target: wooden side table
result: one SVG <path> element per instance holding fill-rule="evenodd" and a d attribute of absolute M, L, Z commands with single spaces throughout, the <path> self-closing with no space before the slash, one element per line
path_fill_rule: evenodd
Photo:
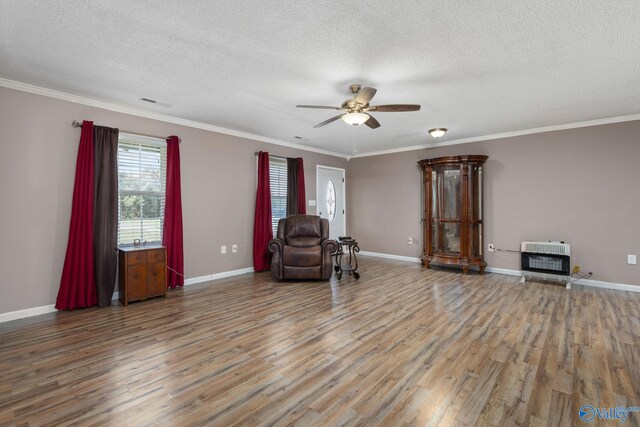
<path fill-rule="evenodd" d="M 166 248 L 162 246 L 158 246 L 148 245 L 150 246 L 118 247 L 119 257 L 118 267 L 119 269 L 119 298 L 122 304 L 127 306 L 129 302 L 147 299 L 152 297 L 161 296 L 166 297 L 167 291 L 166 264 Z"/>
<path fill-rule="evenodd" d="M 343 272 L 347 272 L 353 275 L 353 276 L 357 281 L 361 275 L 356 271 L 358 267 L 356 254 L 360 251 L 357 241 L 353 239 L 338 239 L 337 241 L 338 247 L 335 253 L 336 260 L 335 271 L 340 280 Z"/>

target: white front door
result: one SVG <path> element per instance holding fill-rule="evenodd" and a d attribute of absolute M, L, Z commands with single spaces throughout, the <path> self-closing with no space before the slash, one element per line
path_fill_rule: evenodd
<path fill-rule="evenodd" d="M 317 165 L 317 209 L 318 215 L 329 220 L 330 226 L 330 239 L 336 239 L 340 236 L 344 236 L 346 232 L 345 197 L 345 170 L 331 167 Z"/>

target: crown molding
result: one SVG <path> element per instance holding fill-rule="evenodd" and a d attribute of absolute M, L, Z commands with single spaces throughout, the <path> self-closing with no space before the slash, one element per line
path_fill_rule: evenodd
<path fill-rule="evenodd" d="M 201 122 L 190 120 L 137 108 L 130 107 L 79 95 L 64 92 L 7 79 L 0 77 L 0 87 L 11 89 L 93 107 L 135 116 L 207 131 L 234 136 L 241 138 L 258 141 L 280 146 L 291 148 L 347 159 L 349 157 L 344 154 L 326 150 L 301 145 L 264 136 L 221 127 Z"/>
<path fill-rule="evenodd" d="M 352 155 L 348 158 L 358 158 L 420 150 L 455 145 L 484 141 L 501 139 L 540 133 L 558 131 L 625 122 L 640 120 L 640 114 L 634 114 L 632 115 L 620 116 L 572 123 L 535 128 L 523 130 L 506 132 L 488 135 L 441 142 L 429 143 L 414 146 L 397 148 L 372 152 L 360 153 Z"/>
<path fill-rule="evenodd" d="M 291 142 L 235 130 L 146 110 L 113 103 L 20 82 L 0 77 L 0 87 L 16 90 L 57 99 L 112 111 L 202 130 L 208 131 L 300 150 L 322 154 L 345 159 L 349 161 L 350 159 L 421 150 L 491 140 L 548 132 L 640 120 L 640 114 L 621 116 L 528 129 L 454 140 L 437 142 L 377 151 L 353 154 L 346 154 L 305 146 Z"/>

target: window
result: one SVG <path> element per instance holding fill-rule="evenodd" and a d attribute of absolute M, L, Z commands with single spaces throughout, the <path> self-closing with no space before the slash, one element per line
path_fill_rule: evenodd
<path fill-rule="evenodd" d="M 118 245 L 132 245 L 136 238 L 142 242 L 153 243 L 161 242 L 164 216 L 166 175 L 166 144 L 163 140 L 121 134 L 119 138 L 118 155 Z"/>
<path fill-rule="evenodd" d="M 272 212 L 272 228 L 274 236 L 277 234 L 277 229 L 279 220 L 286 217 L 287 203 L 287 163 L 286 159 L 270 157 L 269 161 L 270 179 L 271 204 Z"/>

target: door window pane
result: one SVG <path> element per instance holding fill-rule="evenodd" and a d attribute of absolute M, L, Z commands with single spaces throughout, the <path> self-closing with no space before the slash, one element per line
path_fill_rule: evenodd
<path fill-rule="evenodd" d="M 327 213 L 329 222 L 333 222 L 335 218 L 336 210 L 336 195 L 335 186 L 332 180 L 329 180 L 327 185 L 326 194 L 326 201 Z"/>

